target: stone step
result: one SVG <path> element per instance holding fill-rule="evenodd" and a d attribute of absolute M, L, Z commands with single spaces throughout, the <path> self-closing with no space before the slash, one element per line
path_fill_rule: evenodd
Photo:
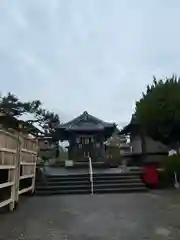
<path fill-rule="evenodd" d="M 58 190 L 65 189 L 69 190 L 74 189 L 86 189 L 90 188 L 91 184 L 89 183 L 87 184 L 71 185 L 47 185 L 46 187 L 42 186 L 36 186 L 36 190 L 45 190 L 43 189 L 55 191 Z M 135 183 L 103 183 L 94 182 L 94 188 L 108 188 L 113 187 L 111 188 L 127 187 L 127 188 L 132 187 L 132 188 L 138 186 L 143 186 L 145 185 L 141 182 Z"/>
<path fill-rule="evenodd" d="M 65 178 L 70 177 L 74 177 L 75 178 L 80 176 L 83 177 L 84 175 L 84 177 L 88 175 L 90 173 L 87 172 L 85 173 L 81 173 L 77 174 L 71 173 L 67 174 L 69 173 L 65 174 L 54 174 L 52 175 L 46 174 L 46 177 L 51 178 L 63 178 L 64 177 Z"/>
<path fill-rule="evenodd" d="M 100 184 L 111 183 L 140 183 L 142 182 L 140 178 L 133 179 L 135 178 L 129 179 L 120 179 L 113 178 L 109 179 L 94 179 L 95 184 L 96 182 Z M 81 180 L 77 181 L 78 180 L 73 181 L 69 180 L 71 181 L 66 180 L 58 181 L 47 181 L 47 184 L 51 186 L 52 185 L 56 186 L 59 185 L 73 185 L 71 184 L 77 185 L 88 184 L 90 183 L 90 179 L 84 180 L 85 179 Z M 41 182 L 36 181 L 36 185 L 41 185 Z"/>
<path fill-rule="evenodd" d="M 118 175 L 120 176 L 93 176 L 93 181 L 125 181 L 141 181 L 139 176 L 122 176 Z M 80 176 L 75 178 L 74 177 L 66 178 L 48 178 L 48 176 L 45 180 L 50 183 L 54 184 L 58 183 L 60 184 L 72 182 L 76 183 L 81 182 L 89 182 L 90 178 L 89 174 L 88 176 L 84 177 L 81 178 Z M 35 182 L 40 182 L 40 180 L 38 180 Z"/>
<path fill-rule="evenodd" d="M 88 174 L 87 176 L 80 177 L 82 176 L 76 177 L 64 177 L 52 178 L 46 177 L 44 181 L 49 183 L 56 184 L 67 184 L 72 182 L 75 183 L 88 182 L 90 181 L 90 177 Z M 139 176 L 122 176 L 121 175 L 117 176 L 112 176 L 114 175 L 109 176 L 105 175 L 103 176 L 99 176 L 95 175 L 94 177 L 93 175 L 93 181 L 126 181 L 141 181 Z M 39 180 L 36 180 L 36 184 L 41 183 L 41 180 L 37 179 Z"/>
<path fill-rule="evenodd" d="M 118 167 L 118 165 L 112 165 L 112 164 L 110 165 L 109 163 L 99 162 L 92 162 L 92 166 L 93 168 L 102 169 L 107 169 L 111 167 Z M 67 169 L 84 169 L 82 168 L 86 169 L 89 169 L 89 163 L 87 162 L 77 162 L 79 163 L 75 162 L 73 166 L 66 166 Z"/>
<path fill-rule="evenodd" d="M 139 171 L 135 171 L 129 172 L 131 171 L 125 172 L 118 172 L 114 171 L 116 172 L 102 172 L 104 173 L 100 172 L 93 172 L 93 175 L 96 176 L 120 176 L 124 177 L 129 176 L 138 176 L 143 172 Z"/>
<path fill-rule="evenodd" d="M 47 189 L 45 190 L 50 190 L 54 191 L 64 189 L 68 190 L 75 189 L 90 189 L 90 182 L 89 184 L 75 185 L 67 185 L 51 186 L 47 185 L 44 189 L 44 186 L 36 186 L 36 190 L 42 190 Z"/>
<path fill-rule="evenodd" d="M 82 180 L 76 181 L 78 180 L 72 181 L 67 181 L 69 180 L 61 181 L 54 181 L 56 182 L 52 181 L 49 181 L 47 182 L 49 186 L 53 186 L 51 185 L 56 186 L 66 185 L 64 186 L 69 185 L 73 185 L 71 184 L 79 186 L 77 185 L 84 185 L 82 184 L 86 185 L 90 184 L 90 179 L 86 179 L 88 180 Z"/>
<path fill-rule="evenodd" d="M 117 172 L 111 173 L 112 172 L 108 173 L 108 172 L 103 173 L 99 173 L 95 172 L 93 173 L 93 177 L 97 177 L 101 178 L 106 177 L 110 178 L 111 177 L 117 177 L 121 178 L 126 177 L 133 177 L 140 176 L 141 172 L 137 171 L 139 172 L 131 172 L 121 173 Z M 52 180 L 63 179 L 76 179 L 89 178 L 89 173 L 85 173 L 87 174 L 77 174 L 61 175 L 45 175 L 45 177 Z"/>
<path fill-rule="evenodd" d="M 114 188 L 98 189 L 94 189 L 94 194 L 104 194 L 109 193 L 113 194 L 118 193 L 125 193 L 142 192 L 146 192 L 147 190 L 147 188 L 145 187 L 137 187 L 135 188 Z M 60 189 L 62 190 L 52 191 L 48 190 L 40 191 L 35 191 L 36 195 L 41 196 L 58 195 L 63 194 L 61 195 L 72 194 L 91 194 L 91 190 L 89 189 L 78 189 L 80 190 L 74 189 L 68 190 L 64 190 Z"/>
<path fill-rule="evenodd" d="M 141 187 L 143 186 L 144 188 L 144 184 L 141 182 L 139 183 L 112 183 L 114 184 L 110 183 L 102 184 L 94 183 L 94 189 L 103 189 L 108 188 L 106 189 L 111 188 L 132 188 Z"/>
<path fill-rule="evenodd" d="M 133 175 L 131 176 L 123 176 L 119 175 L 115 176 L 111 175 L 109 176 L 93 176 L 93 180 L 95 181 L 96 180 L 100 180 L 98 181 L 103 180 L 101 181 L 106 180 L 110 180 L 108 181 L 115 180 L 133 180 L 140 179 L 140 176 Z"/>
<path fill-rule="evenodd" d="M 114 193 L 125 193 L 140 192 L 146 192 L 147 190 L 147 188 L 143 186 L 142 187 L 126 188 L 127 187 L 121 188 L 122 187 L 118 188 L 112 188 L 98 189 L 94 189 L 94 194 L 98 194 L 111 193 L 111 194 Z"/>
<path fill-rule="evenodd" d="M 45 175 L 45 181 L 43 182 L 36 180 L 36 187 L 35 191 L 37 195 L 43 195 L 66 194 L 90 194 L 91 190 L 90 175 L 87 173 L 80 174 L 60 175 Z M 94 193 L 115 193 L 128 192 L 143 191 L 147 190 L 144 184 L 141 180 L 140 175 L 140 171 L 127 172 L 121 173 L 115 171 L 111 172 L 95 172 L 93 175 Z"/>
<path fill-rule="evenodd" d="M 87 175 L 85 176 L 81 176 L 73 177 L 75 176 L 66 177 L 68 176 L 53 177 L 46 177 L 46 180 L 49 182 L 66 182 L 64 181 L 71 182 L 69 181 L 74 182 L 89 181 L 90 177 L 91 176 Z"/>
<path fill-rule="evenodd" d="M 43 191 L 55 192 L 63 190 L 67 191 L 76 190 L 85 190 L 90 191 L 91 187 L 90 183 L 89 185 L 75 185 L 57 186 L 47 186 L 39 185 L 41 186 L 36 186 L 36 192 L 45 192 Z M 94 183 L 94 190 L 109 189 L 126 188 L 130 189 L 140 187 L 144 187 L 144 184 L 140 183 L 134 184 L 102 184 L 98 184 Z"/>
<path fill-rule="evenodd" d="M 89 194 L 91 193 L 90 189 L 80 189 L 76 190 L 78 189 L 65 190 L 61 189 L 61 190 L 54 191 L 48 190 L 40 191 L 36 190 L 35 193 L 36 195 L 41 196 L 57 195 L 63 194 L 61 195 L 72 194 Z"/>
<path fill-rule="evenodd" d="M 138 182 L 142 182 L 140 178 L 109 178 L 103 179 L 93 178 L 94 183 L 95 182 L 102 183 L 110 182 L 108 183 L 117 183 L 115 182 L 120 183 L 131 183 Z"/>

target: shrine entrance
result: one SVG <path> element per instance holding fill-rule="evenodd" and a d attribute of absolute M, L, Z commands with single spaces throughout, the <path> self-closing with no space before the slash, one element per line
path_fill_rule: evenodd
<path fill-rule="evenodd" d="M 93 149 L 94 140 L 92 136 L 90 135 L 83 135 L 81 136 L 76 138 L 77 140 L 77 150 L 79 147 L 80 152 L 80 156 L 81 154 L 80 158 L 85 158 L 89 156 L 92 156 L 93 151 L 94 147 Z"/>
<path fill-rule="evenodd" d="M 108 123 L 101 120 L 85 112 L 83 114 L 69 122 L 61 125 L 56 132 L 56 138 L 62 141 L 67 140 L 69 141 L 69 145 L 68 150 L 70 160 L 78 161 L 82 161 L 87 160 L 88 156 L 92 157 L 92 161 L 96 161 L 101 160 L 106 158 L 105 145 L 105 141 L 110 137 L 111 137 L 116 128 L 116 123 Z"/>
<path fill-rule="evenodd" d="M 84 160 L 85 159 L 89 156 L 93 159 L 97 159 L 101 157 L 105 157 L 105 146 L 103 142 L 104 141 L 97 140 L 97 136 L 96 135 L 92 135 L 88 134 L 90 135 L 77 135 L 76 140 L 76 145 L 75 149 L 76 149 L 74 153 L 74 159 Z"/>

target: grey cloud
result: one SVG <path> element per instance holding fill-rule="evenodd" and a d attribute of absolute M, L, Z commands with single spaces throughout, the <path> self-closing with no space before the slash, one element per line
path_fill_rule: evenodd
<path fill-rule="evenodd" d="M 178 25 L 180 18 L 179 14 L 180 4 L 178 0 L 171 2 L 167 0 L 152 1 L 116 0 L 93 0 L 89 1 L 77 0 L 66 1 L 62 0 L 26 0 L 22 1 L 10 1 L 0 5 L 0 33 L 1 37 L 0 44 L 0 78 L 2 91 L 11 91 L 25 99 L 40 98 L 48 108 L 55 109 L 62 115 L 63 121 L 81 113 L 85 110 L 105 120 L 115 121 L 122 126 L 129 121 L 135 102 L 140 96 L 147 84 L 151 82 L 153 74 L 159 77 L 175 73 L 179 74 L 180 50 L 179 44 L 180 32 Z"/>

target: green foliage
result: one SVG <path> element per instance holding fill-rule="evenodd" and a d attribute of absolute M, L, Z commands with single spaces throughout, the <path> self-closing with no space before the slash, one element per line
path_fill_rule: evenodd
<path fill-rule="evenodd" d="M 59 116 L 56 114 L 47 110 L 42 108 L 42 104 L 41 101 L 37 100 L 26 102 L 24 102 L 20 101 L 18 97 L 13 94 L 9 92 L 6 96 L 0 96 L 0 111 L 3 111 L 13 116 L 18 117 L 24 114 L 30 113 L 31 114 L 35 117 L 35 120 L 30 120 L 26 122 L 32 123 L 32 124 L 36 122 L 37 123 L 43 128 L 46 134 L 49 134 L 53 132 L 56 126 L 60 123 Z"/>
<path fill-rule="evenodd" d="M 51 159 L 56 159 L 57 162 L 65 160 L 69 159 L 68 158 L 68 151 L 66 150 L 62 147 L 58 145 L 54 146 L 54 147 L 47 150 L 46 148 L 46 150 L 42 149 L 39 152 L 39 157 L 41 157 L 44 162 L 45 162 Z M 58 151 L 58 156 L 57 153 L 57 149 Z"/>
<path fill-rule="evenodd" d="M 106 151 L 108 158 L 107 163 L 111 165 L 112 166 L 117 166 L 121 164 L 122 160 L 122 158 L 120 154 L 120 148 L 116 146 L 108 145 Z"/>
<path fill-rule="evenodd" d="M 180 174 L 180 157 L 179 155 L 175 155 L 173 156 L 169 156 L 165 158 L 162 164 L 162 166 L 165 170 L 166 173 L 173 175 L 175 171 L 179 176 Z"/>
<path fill-rule="evenodd" d="M 44 130 L 46 134 L 49 134 L 54 132 L 56 126 L 60 124 L 59 116 L 58 115 L 54 113 L 41 108 L 40 108 L 36 111 L 35 112 L 35 116 L 36 120 L 35 121 L 39 123 L 39 124 Z"/>
<path fill-rule="evenodd" d="M 173 75 L 172 77 L 161 80 L 163 79 L 158 80 L 154 77 L 153 83 L 150 85 L 148 85 L 146 91 L 138 102 L 136 102 L 136 109 L 135 114 L 137 123 L 141 125 L 148 135 L 154 139 L 154 140 L 158 140 L 167 145 L 176 146 L 180 139 L 180 79 Z"/>
<path fill-rule="evenodd" d="M 174 172 L 178 173 L 177 174 L 178 179 L 180 175 L 180 157 L 179 155 L 175 155 L 173 156 L 169 156 L 165 157 L 162 163 L 161 164 L 162 169 L 165 171 L 159 172 L 159 181 L 161 186 L 164 187 L 169 187 L 174 185 Z"/>
<path fill-rule="evenodd" d="M 20 116 L 24 114 L 25 113 L 33 113 L 40 107 L 41 103 L 39 100 L 37 100 L 29 102 L 21 102 L 18 98 L 18 97 L 13 94 L 9 92 L 7 95 L 8 96 L 1 96 L 0 99 L 0 110 L 4 111 L 9 114 L 13 116 Z"/>
<path fill-rule="evenodd" d="M 120 158 L 120 148 L 116 146 L 107 146 L 107 151 L 108 155 L 112 156 L 112 158 Z"/>
<path fill-rule="evenodd" d="M 68 151 L 63 148 L 60 146 L 59 147 L 59 155 L 57 160 L 60 161 L 67 160 L 68 158 Z"/>

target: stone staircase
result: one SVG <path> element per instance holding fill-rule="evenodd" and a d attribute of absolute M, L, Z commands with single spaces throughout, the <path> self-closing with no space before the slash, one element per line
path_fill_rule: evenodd
<path fill-rule="evenodd" d="M 110 164 L 106 162 L 102 161 L 101 163 L 100 161 L 94 162 L 92 160 L 92 167 L 96 169 L 99 168 L 103 169 L 108 168 L 110 168 Z M 73 166 L 74 167 L 70 167 L 70 168 L 74 168 L 78 169 L 83 168 L 89 169 L 89 162 L 85 161 L 76 161 Z"/>
<path fill-rule="evenodd" d="M 47 175 L 42 182 L 40 178 L 36 180 L 36 188 L 35 193 L 38 195 L 43 195 L 66 194 L 91 194 L 91 185 L 89 177 L 89 174 L 85 173 L 86 174 L 80 174 L 58 175 Z M 139 171 L 132 171 L 134 172 L 122 173 L 102 173 L 100 172 L 93 174 L 94 194 L 109 193 L 138 192 L 147 191 L 147 188 L 141 180 Z"/>

